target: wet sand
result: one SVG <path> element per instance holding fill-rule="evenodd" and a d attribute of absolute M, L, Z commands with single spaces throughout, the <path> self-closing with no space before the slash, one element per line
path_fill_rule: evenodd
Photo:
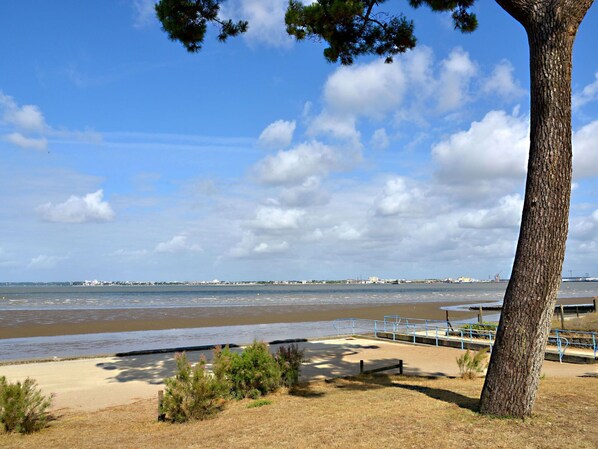
<path fill-rule="evenodd" d="M 118 332 L 220 326 L 299 322 L 330 321 L 339 318 L 383 319 L 384 315 L 398 315 L 415 318 L 436 319 L 445 319 L 445 311 L 441 310 L 442 306 L 456 304 L 444 302 L 432 302 L 428 303 L 398 304 L 339 304 L 284 306 L 210 307 L 136 309 L 35 311 L 4 311 L 0 313 L 0 339 L 13 338 L 108 332 Z M 468 318 L 476 316 L 475 312 L 450 312 L 450 318 L 454 320 Z"/>
<path fill-rule="evenodd" d="M 425 302 L 406 304 L 340 304 L 277 306 L 217 307 L 121 309 L 99 310 L 82 310 L 4 311 L 0 312 L 0 339 L 110 332 L 119 332 L 221 326 L 300 322 L 329 321 L 339 318 L 383 319 L 384 315 L 398 315 L 406 317 L 444 320 L 446 315 L 441 306 L 453 306 L 462 303 L 448 302 Z M 477 316 L 476 312 L 452 312 L 448 313 L 451 320 L 470 318 Z M 591 298 L 560 299 L 558 303 L 591 303 Z"/>

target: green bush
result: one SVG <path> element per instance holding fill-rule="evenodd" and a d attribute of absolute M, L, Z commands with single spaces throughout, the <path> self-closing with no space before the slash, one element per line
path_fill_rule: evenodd
<path fill-rule="evenodd" d="M 175 374 L 172 378 L 168 378 L 164 380 L 166 386 L 165 393 L 160 412 L 166 420 L 173 422 L 185 422 L 191 419 L 203 420 L 222 410 L 225 403 L 224 397 L 227 392 L 227 386 L 205 371 L 205 360 L 203 356 L 198 363 L 192 367 L 185 354 L 183 353 L 175 355 L 177 367 Z"/>
<path fill-rule="evenodd" d="M 292 343 L 289 347 L 281 346 L 279 347 L 275 357 L 281 371 L 281 381 L 283 385 L 289 388 L 292 388 L 298 384 L 299 380 L 301 363 L 304 361 L 304 350 L 300 350 L 298 345 Z"/>
<path fill-rule="evenodd" d="M 488 348 L 484 348 L 473 353 L 468 349 L 465 354 L 457 358 L 457 362 L 462 378 L 467 379 L 474 379 L 476 375 L 482 373 L 486 368 L 488 364 L 488 358 L 487 356 Z"/>
<path fill-rule="evenodd" d="M 4 376 L 0 376 L 0 422 L 6 432 L 30 433 L 41 429 L 45 427 L 49 419 L 49 414 L 47 411 L 51 404 L 51 397 L 44 396 L 37 387 L 35 380 L 28 378 L 24 382 L 9 383 Z"/>
<path fill-rule="evenodd" d="M 254 341 L 252 345 L 245 348 L 241 354 L 231 352 L 228 348 L 216 350 L 214 355 L 213 368 L 216 378 L 229 386 L 231 395 L 238 399 L 249 397 L 255 399 L 279 388 L 281 384 L 281 370 L 276 360 L 270 353 L 265 343 Z"/>

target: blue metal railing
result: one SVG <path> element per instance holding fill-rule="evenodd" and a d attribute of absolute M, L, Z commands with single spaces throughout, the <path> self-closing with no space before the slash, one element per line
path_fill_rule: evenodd
<path fill-rule="evenodd" d="M 453 322 L 453 327 L 445 321 L 402 317 L 397 315 L 386 315 L 383 320 L 353 319 L 355 318 L 338 319 L 333 321 L 333 325 L 339 335 L 372 335 L 377 338 L 381 333 L 392 336 L 392 340 L 396 341 L 398 335 L 405 336 L 411 336 L 413 344 L 417 342 L 417 337 L 434 337 L 435 345 L 439 347 L 439 340 L 443 338 L 460 341 L 461 350 L 465 348 L 466 343 L 487 344 L 492 349 L 496 334 L 496 325 L 490 323 L 478 326 L 463 321 Z M 568 348 L 575 348 L 591 350 L 595 359 L 598 354 L 598 339 L 596 332 L 572 331 L 556 329 L 549 332 L 548 344 L 556 347 L 561 363 Z"/>

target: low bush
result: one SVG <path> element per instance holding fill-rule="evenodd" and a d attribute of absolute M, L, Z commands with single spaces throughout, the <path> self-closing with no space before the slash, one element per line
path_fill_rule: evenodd
<path fill-rule="evenodd" d="M 166 421 L 177 422 L 185 422 L 191 419 L 197 419 L 202 420 L 208 418 L 221 410 L 225 403 L 224 397 L 228 390 L 227 385 L 221 382 L 215 377 L 205 371 L 205 359 L 203 358 L 193 367 L 184 353 L 175 355 L 177 368 L 174 377 L 165 379 L 166 388 L 160 412 Z"/>
<path fill-rule="evenodd" d="M 231 395 L 236 399 L 247 398 L 255 399 L 263 395 L 276 390 L 281 384 L 281 370 L 276 360 L 270 353 L 265 343 L 254 341 L 252 345 L 246 347 L 241 354 L 234 353 L 227 348 L 215 351 L 213 365 L 215 376 L 223 383 L 229 386 Z"/>
<path fill-rule="evenodd" d="M 281 370 L 281 381 L 283 385 L 289 388 L 292 388 L 298 384 L 299 380 L 301 363 L 304 361 L 304 350 L 300 350 L 298 345 L 292 344 L 287 347 L 281 345 L 275 354 L 275 358 Z"/>
<path fill-rule="evenodd" d="M 11 383 L 7 381 L 5 377 L 1 375 L 0 380 L 0 422 L 5 432 L 10 432 L 29 433 L 40 430 L 46 426 L 50 416 L 47 410 L 51 404 L 51 397 L 44 396 L 38 388 L 35 380 L 28 378 L 22 382 Z"/>
<path fill-rule="evenodd" d="M 461 356 L 457 358 L 457 362 L 462 378 L 467 379 L 473 379 L 485 370 L 488 364 L 488 348 L 484 348 L 472 353 L 469 349 Z"/>

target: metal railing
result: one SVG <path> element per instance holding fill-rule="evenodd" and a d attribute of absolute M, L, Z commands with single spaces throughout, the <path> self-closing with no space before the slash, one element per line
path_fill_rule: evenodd
<path fill-rule="evenodd" d="M 485 323 L 481 325 L 474 324 L 462 321 L 453 322 L 452 325 L 446 321 L 409 318 L 396 315 L 386 315 L 383 320 L 374 320 L 350 318 L 333 320 L 333 325 L 339 335 L 372 335 L 377 338 L 382 334 L 386 338 L 405 341 L 405 336 L 409 336 L 412 343 L 420 342 L 426 343 L 424 337 L 433 339 L 435 345 L 439 346 L 441 340 L 448 340 L 457 341 L 461 349 L 465 349 L 467 344 L 489 345 L 491 352 L 496 336 L 496 324 Z M 598 340 L 596 332 L 571 331 L 559 329 L 549 331 L 548 345 L 556 347 L 561 363 L 568 348 L 574 348 L 591 350 L 595 359 L 598 354 Z"/>

